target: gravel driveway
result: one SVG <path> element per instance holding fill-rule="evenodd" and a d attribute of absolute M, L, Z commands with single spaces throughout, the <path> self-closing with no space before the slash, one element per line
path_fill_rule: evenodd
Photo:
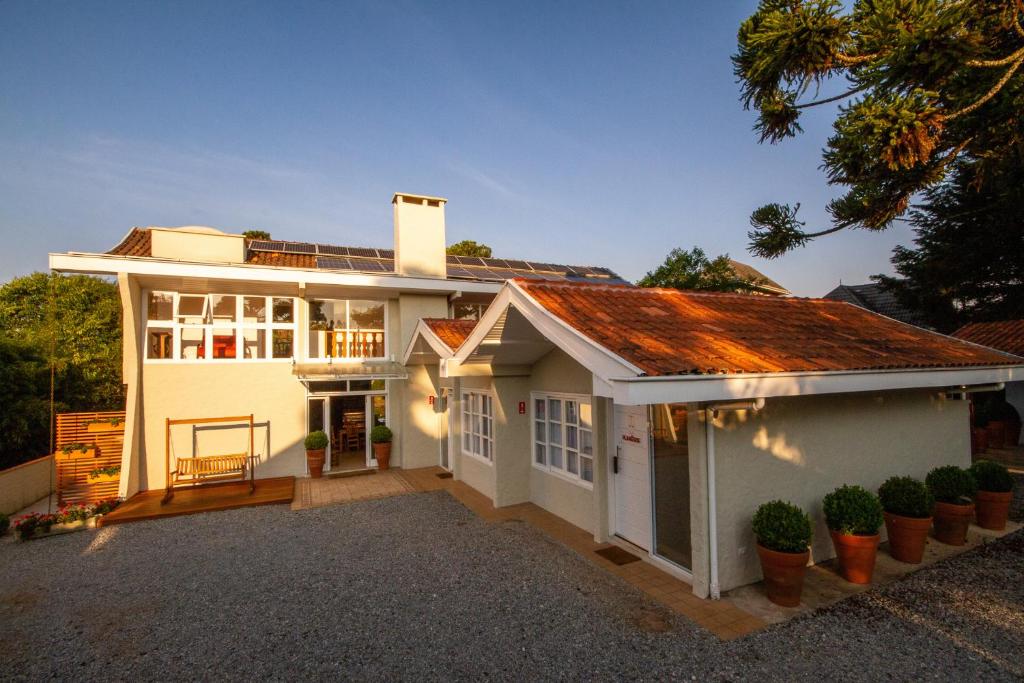
<path fill-rule="evenodd" d="M 207 679 L 606 679 L 611 678 L 784 679 L 897 679 L 993 680 L 1024 678 L 1024 535 L 1019 533 L 990 546 L 918 572 L 904 580 L 728 644 L 643 598 L 638 592 L 521 522 L 486 524 L 443 492 L 436 492 L 295 512 L 283 507 L 254 508 L 126 525 L 22 544 L 0 543 L 0 679 L 150 680 Z"/>

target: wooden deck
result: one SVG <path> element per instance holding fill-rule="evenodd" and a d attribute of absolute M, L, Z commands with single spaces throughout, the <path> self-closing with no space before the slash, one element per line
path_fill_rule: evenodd
<path fill-rule="evenodd" d="M 295 477 L 256 479 L 254 492 L 250 493 L 249 482 L 234 482 L 188 488 L 176 488 L 172 500 L 165 504 L 161 503 L 165 494 L 164 488 L 138 493 L 120 505 L 117 509 L 98 520 L 98 527 L 145 520 L 254 506 L 291 503 L 294 497 Z"/>

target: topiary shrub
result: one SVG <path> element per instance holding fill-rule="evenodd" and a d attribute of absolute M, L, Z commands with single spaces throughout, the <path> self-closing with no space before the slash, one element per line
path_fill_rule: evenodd
<path fill-rule="evenodd" d="M 375 425 L 371 431 L 370 438 L 372 443 L 390 443 L 393 438 L 393 432 L 385 425 Z"/>
<path fill-rule="evenodd" d="M 977 483 L 970 471 L 953 465 L 948 465 L 935 468 L 928 473 L 925 480 L 928 487 L 937 501 L 952 504 L 967 504 L 969 498 L 973 497 L 977 489 Z"/>
<path fill-rule="evenodd" d="M 861 486 L 845 485 L 826 495 L 823 501 L 823 507 L 827 525 L 830 530 L 843 534 L 874 536 L 883 523 L 883 509 L 878 497 Z"/>
<path fill-rule="evenodd" d="M 752 525 L 753 531 L 760 545 L 773 551 L 791 553 L 801 553 L 807 550 L 812 538 L 812 527 L 809 516 L 797 506 L 781 500 L 775 500 L 761 505 L 754 514 Z"/>
<path fill-rule="evenodd" d="M 924 483 L 911 477 L 891 477 L 879 488 L 878 495 L 883 508 L 888 513 L 905 517 L 918 518 L 922 519 L 930 517 L 934 501 L 932 493 Z"/>
<path fill-rule="evenodd" d="M 1012 492 L 1014 483 L 1013 477 L 1009 473 L 1006 467 L 1002 464 L 986 460 L 979 460 L 970 467 L 970 474 L 974 477 L 977 490 L 996 493 Z"/>
<path fill-rule="evenodd" d="M 315 431 L 308 434 L 304 441 L 305 450 L 311 451 L 325 449 L 329 443 L 329 439 L 325 432 L 321 431 Z"/>

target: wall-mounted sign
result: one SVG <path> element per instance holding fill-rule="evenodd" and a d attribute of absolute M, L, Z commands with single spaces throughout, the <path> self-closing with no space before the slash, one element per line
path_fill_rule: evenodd
<path fill-rule="evenodd" d="M 524 401 L 519 401 L 518 404 L 518 413 L 522 415 L 526 413 L 526 402 Z"/>
<path fill-rule="evenodd" d="M 632 434 L 624 433 L 622 436 L 622 440 L 625 441 L 638 444 L 642 443 L 640 438 Z"/>
<path fill-rule="evenodd" d="M 429 406 L 433 406 L 435 403 L 435 396 L 433 395 L 429 395 L 427 401 Z"/>

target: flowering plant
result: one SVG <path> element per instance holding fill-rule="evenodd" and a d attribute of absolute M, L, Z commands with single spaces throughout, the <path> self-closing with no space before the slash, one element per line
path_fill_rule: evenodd
<path fill-rule="evenodd" d="M 36 534 L 37 530 L 41 530 L 46 534 L 57 520 L 54 514 L 30 513 L 31 514 L 21 516 L 14 521 L 14 529 L 20 540 L 27 540 L 31 538 Z"/>

